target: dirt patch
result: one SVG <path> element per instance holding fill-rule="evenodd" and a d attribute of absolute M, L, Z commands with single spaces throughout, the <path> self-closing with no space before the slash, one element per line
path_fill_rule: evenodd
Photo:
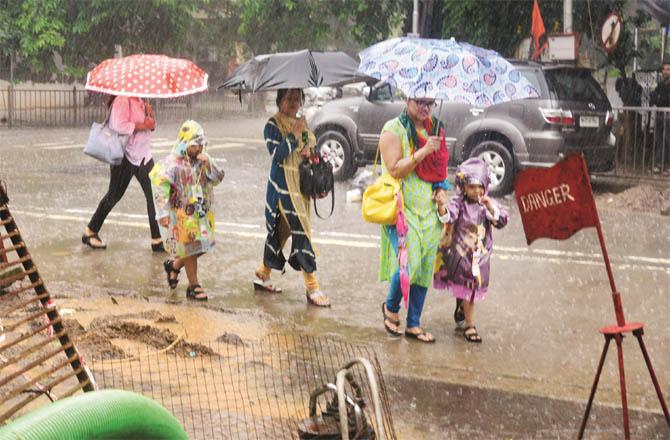
<path fill-rule="evenodd" d="M 251 311 L 247 313 L 231 313 L 219 310 L 209 310 L 198 307 L 151 303 L 126 297 L 113 307 L 100 307 L 101 304 L 106 304 L 104 295 L 96 298 L 79 299 L 75 298 L 58 298 L 57 303 L 61 311 L 67 310 L 67 318 L 62 322 L 82 355 L 92 360 L 128 359 L 145 352 L 157 352 L 169 349 L 170 353 L 185 357 L 208 355 L 219 356 L 207 344 L 214 341 L 231 345 L 245 346 L 247 342 L 263 337 L 265 333 L 264 318 Z M 242 340 L 241 334 L 247 335 L 252 339 Z"/>
<path fill-rule="evenodd" d="M 177 321 L 175 316 L 173 315 L 170 315 L 166 316 L 161 316 L 154 321 L 157 323 L 176 323 Z"/>
<path fill-rule="evenodd" d="M 631 211 L 657 213 L 670 209 L 670 189 L 646 184 L 643 184 L 625 189 L 619 192 L 606 192 L 596 195 L 596 201 L 599 208 L 627 210 Z"/>
<path fill-rule="evenodd" d="M 93 321 L 87 333 L 96 335 L 92 337 L 100 337 L 110 339 L 120 338 L 143 343 L 157 349 L 164 349 L 176 343 L 172 350 L 175 354 L 186 356 L 191 356 L 194 354 L 216 354 L 208 347 L 198 343 L 189 342 L 179 338 L 179 336 L 170 330 L 163 328 L 157 328 L 151 325 L 138 324 L 132 321 L 119 321 L 117 317 L 114 321 L 104 318 Z"/>
<path fill-rule="evenodd" d="M 69 335 L 75 342 L 78 349 L 81 353 L 91 357 L 93 359 L 118 359 L 126 357 L 126 353 L 120 348 L 116 346 L 107 338 L 94 332 L 87 332 L 81 324 L 76 319 L 64 319 L 63 324 Z"/>
<path fill-rule="evenodd" d="M 224 334 L 218 337 L 217 337 L 216 341 L 234 345 L 245 345 L 241 337 L 233 333 L 227 332 L 224 333 Z"/>

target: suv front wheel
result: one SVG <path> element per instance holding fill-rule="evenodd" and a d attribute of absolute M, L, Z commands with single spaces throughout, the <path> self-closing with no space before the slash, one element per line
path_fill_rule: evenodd
<path fill-rule="evenodd" d="M 502 143 L 491 140 L 487 140 L 478 144 L 472 151 L 470 157 L 477 157 L 483 160 L 489 168 L 489 195 L 499 197 L 507 194 L 511 192 L 514 178 L 513 160 L 509 151 Z"/>
<path fill-rule="evenodd" d="M 318 151 L 323 155 L 327 156 L 333 165 L 333 172 L 335 180 L 339 181 L 349 179 L 355 170 L 353 162 L 353 157 L 350 144 L 344 135 L 337 131 L 330 130 L 323 133 L 318 137 L 317 144 Z"/>

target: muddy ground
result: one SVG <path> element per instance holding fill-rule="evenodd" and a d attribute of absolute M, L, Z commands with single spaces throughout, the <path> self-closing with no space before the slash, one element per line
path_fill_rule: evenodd
<path fill-rule="evenodd" d="M 660 185 L 642 184 L 628 187 L 629 186 L 606 184 L 596 184 L 594 189 L 596 198 L 596 202 L 599 209 L 613 209 L 629 211 L 633 214 L 637 212 L 662 213 L 664 215 L 669 215 L 668 211 L 670 208 L 670 180 L 664 185 Z"/>

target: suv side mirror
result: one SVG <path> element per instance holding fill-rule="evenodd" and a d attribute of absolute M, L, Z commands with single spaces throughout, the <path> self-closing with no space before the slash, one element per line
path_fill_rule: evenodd
<path fill-rule="evenodd" d="M 372 90 L 370 86 L 364 86 L 362 90 L 362 93 L 365 98 L 369 100 L 371 91 Z"/>

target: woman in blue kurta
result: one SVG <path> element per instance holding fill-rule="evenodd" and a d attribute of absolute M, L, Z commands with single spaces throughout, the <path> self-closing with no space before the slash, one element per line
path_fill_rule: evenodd
<path fill-rule="evenodd" d="M 264 130 L 264 136 L 267 148 L 272 160 L 266 194 L 265 213 L 265 220 L 268 233 L 264 246 L 263 261 L 255 273 L 254 286 L 256 290 L 277 293 L 282 291 L 270 282 L 271 269 L 284 270 L 286 259 L 283 253 L 283 247 L 289 237 L 292 243 L 288 261 L 291 267 L 302 272 L 305 283 L 307 301 L 313 305 L 323 307 L 331 306 L 329 299 L 320 289 L 315 275 L 316 269 L 315 254 L 311 238 L 310 215 L 310 199 L 300 192 L 299 177 L 299 165 L 315 146 L 316 142 L 314 135 L 307 127 L 304 117 L 299 118 L 295 117 L 302 104 L 303 94 L 300 89 L 280 89 L 277 94 L 277 105 L 280 111 L 268 120 Z"/>

